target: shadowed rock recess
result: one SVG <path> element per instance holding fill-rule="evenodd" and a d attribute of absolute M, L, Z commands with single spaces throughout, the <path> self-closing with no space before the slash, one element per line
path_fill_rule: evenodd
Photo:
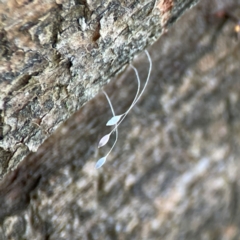
<path fill-rule="evenodd" d="M 73 1 L 65 0 L 61 1 L 37 0 L 33 1 L 0 1 L 0 109 L 0 125 L 1 129 L 0 138 L 0 178 L 8 171 L 15 168 L 20 161 L 30 152 L 35 152 L 45 139 L 51 135 L 59 125 L 67 119 L 85 103 L 94 97 L 102 86 L 106 84 L 113 77 L 124 70 L 133 56 L 157 40 L 162 33 L 187 9 L 191 7 L 198 0 L 185 0 L 177 1 L 173 0 L 157 1 L 152 0 L 130 1 L 103 0 Z"/>
<path fill-rule="evenodd" d="M 14 65 L 1 64 L 0 70 L 8 67 L 9 80 L 1 81 L 0 95 L 5 94 L 10 101 L 4 100 L 4 107 L 22 104 L 21 110 L 26 105 L 23 100 L 29 96 L 29 102 L 47 116 L 32 125 L 33 116 L 24 117 L 16 110 L 18 121 L 6 111 L 1 116 L 1 121 L 9 120 L 9 130 L 4 130 L 7 137 L 15 129 L 11 126 L 21 127 L 24 121 L 30 120 L 24 126 L 32 126 L 44 139 L 53 132 L 37 150 L 28 154 L 15 170 L 8 173 L 0 183 L 0 239 L 36 239 L 73 240 L 84 239 L 189 240 L 240 240 L 240 163 L 239 159 L 240 153 L 240 37 L 237 24 L 240 17 L 240 0 L 201 0 L 198 5 L 188 11 L 152 46 L 148 49 L 153 61 L 153 69 L 150 82 L 143 96 L 119 128 L 119 141 L 103 167 L 96 171 L 95 164 L 98 159 L 105 155 L 114 139 L 104 148 L 97 149 L 99 139 L 110 131 L 105 124 L 112 116 L 107 100 L 101 92 L 79 110 L 80 104 L 92 98 L 109 78 L 124 68 L 135 54 L 154 41 L 153 31 L 156 36 L 161 32 L 160 27 L 151 26 L 147 19 L 152 17 L 154 8 L 170 9 L 164 3 L 172 1 L 162 1 L 158 4 L 152 4 L 148 13 L 137 24 L 142 35 L 131 34 L 135 39 L 124 37 L 121 43 L 128 46 L 126 53 L 123 49 L 112 53 L 118 57 L 110 63 L 102 61 L 104 53 L 114 41 L 103 41 L 107 36 L 101 30 L 104 26 L 114 29 L 114 20 L 107 26 L 107 21 L 99 20 L 99 36 L 95 31 L 93 35 L 97 45 L 82 43 L 84 47 L 73 45 L 81 43 L 71 40 L 88 26 L 87 20 L 79 20 L 79 14 L 75 14 L 77 21 L 70 17 L 59 15 L 62 22 L 53 42 L 40 32 L 52 32 L 52 30 L 41 30 L 40 25 L 44 29 L 48 24 L 44 22 L 47 16 L 40 16 L 33 26 L 29 23 L 27 32 L 37 32 L 30 37 L 25 33 L 26 45 L 42 47 L 38 54 L 43 57 L 28 65 L 29 80 L 19 78 L 28 67 L 18 69 L 23 63 L 27 64 L 29 60 L 19 61 L 16 65 L 14 75 L 10 70 Z M 104 88 L 112 101 L 116 114 L 121 114 L 129 107 L 137 90 L 137 82 L 133 71 L 129 66 Z M 132 63 L 138 70 L 143 84 L 146 78 L 149 65 L 145 53 L 140 53 Z M 130 11 L 130 15 L 137 14 L 133 9 L 138 5 L 140 9 L 147 4 L 140 0 L 131 8 L 122 6 L 129 5 L 128 1 L 121 1 L 122 11 Z M 28 147 L 34 134 L 18 142 L 13 136 L 8 138 L 4 144 L 22 144 Z M 16 38 L 11 44 L 21 44 L 26 60 L 26 54 L 32 54 L 33 50 L 28 51 L 23 41 Z M 51 41 L 51 51 L 56 52 L 56 59 L 50 57 L 44 52 L 47 43 Z M 73 9 L 76 2 L 63 3 L 57 11 L 63 11 L 64 8 Z M 37 95 L 32 98 L 20 87 L 23 83 Z M 53 131 L 60 122 L 54 122 L 53 114 L 58 114 L 58 119 L 67 120 Z M 90 55 L 96 50 L 104 49 L 104 43 L 106 47 L 101 56 Z M 90 6 L 95 1 L 78 1 L 79 5 Z M 118 43 L 116 29 L 109 36 Z M 53 87 L 57 89 L 56 81 L 60 90 L 48 95 Z M 15 48 L 4 48 L 6 55 Z M 17 27 L 17 22 L 13 21 L 9 29 Z M 89 8 L 86 11 L 91 13 L 99 8 Z M 6 46 L 8 41 L 6 37 L 1 40 Z M 47 95 L 54 104 L 47 104 Z M 63 34 L 69 30 L 68 41 Z M 164 24 L 160 14 L 159 24 Z M 86 55 L 93 60 L 84 59 L 85 53 Z M 165 14 L 164 20 L 169 19 L 169 15 Z M 68 111 L 62 110 L 65 106 L 69 107 Z M 93 74 L 85 79 L 85 74 Z M 99 65 L 90 65 L 99 61 Z M 105 53 L 109 60 L 111 55 Z M 170 14 L 178 11 L 171 10 Z"/>

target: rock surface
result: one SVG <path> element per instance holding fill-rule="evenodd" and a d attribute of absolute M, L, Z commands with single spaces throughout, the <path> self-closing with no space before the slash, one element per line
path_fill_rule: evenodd
<path fill-rule="evenodd" d="M 1 224 L 0 239 L 124 239 L 211 240 L 220 239 L 234 240 L 240 238 L 240 210 L 239 206 L 240 192 L 239 172 L 240 140 L 240 67 L 240 42 L 234 31 L 236 24 L 219 10 L 227 8 L 231 13 L 240 18 L 240 1 L 202 0 L 199 4 L 186 14 L 155 44 L 149 50 L 154 64 L 150 82 L 144 95 L 119 128 L 119 141 L 103 167 L 98 170 L 94 168 L 95 162 L 107 152 L 108 147 L 97 149 L 98 140 L 109 131 L 105 124 L 112 115 L 104 95 L 100 94 L 82 108 L 65 123 L 40 147 L 36 153 L 32 153 L 21 163 L 17 169 L 6 176 L 0 186 L 0 218 Z M 133 71 L 130 67 L 119 77 L 105 87 L 118 114 L 123 113 L 131 103 L 137 90 L 136 79 Z M 149 65 L 143 52 L 132 64 L 138 68 L 142 83 L 146 78 Z"/>
<path fill-rule="evenodd" d="M 21 160 L 30 152 L 35 152 L 38 148 L 57 128 L 60 124 L 66 120 L 84 104 L 95 96 L 101 87 L 107 83 L 113 77 L 125 69 L 131 59 L 149 45 L 155 42 L 184 11 L 192 6 L 198 0 L 160 0 L 124 1 L 112 0 L 76 1 L 64 0 L 60 1 L 50 0 L 37 0 L 33 1 L 11 1 L 7 3 L 0 1 L 0 114 L 0 179 L 10 170 L 14 169 Z"/>

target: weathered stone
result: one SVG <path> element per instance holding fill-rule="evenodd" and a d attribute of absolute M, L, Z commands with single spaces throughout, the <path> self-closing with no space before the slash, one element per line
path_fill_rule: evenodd
<path fill-rule="evenodd" d="M 196 240 L 229 239 L 234 240 L 240 238 L 239 219 L 240 184 L 239 179 L 240 165 L 239 160 L 240 150 L 239 146 L 240 132 L 240 70 L 239 65 L 240 59 L 239 40 L 235 38 L 236 22 L 226 18 L 219 10 L 227 8 L 230 13 L 239 18 L 239 0 L 217 0 L 213 1 L 203 0 L 197 6 L 187 13 L 164 35 L 149 50 L 153 60 L 153 70 L 149 84 L 143 96 L 119 128 L 119 141 L 103 167 L 98 170 L 94 168 L 96 161 L 108 152 L 108 147 L 97 149 L 98 140 L 110 130 L 105 125 L 111 114 L 108 104 L 102 93 L 86 104 L 50 136 L 35 153 L 31 153 L 19 165 L 17 169 L 10 173 L 0 182 L 0 218 L 1 222 L 0 239 L 138 239 Z M 137 83 L 133 70 L 129 67 L 125 72 L 105 87 L 117 114 L 123 113 L 129 106 L 136 92 Z M 149 66 L 144 52 L 133 63 L 139 71 L 142 83 L 146 77 Z M 45 108 L 51 107 L 51 102 L 46 101 Z"/>
<path fill-rule="evenodd" d="M 112 77 L 123 71 L 131 59 L 149 45 L 156 41 L 164 30 L 187 9 L 191 7 L 198 0 L 187 0 L 175 1 L 171 0 L 157 1 L 152 0 L 130 1 L 107 0 L 101 1 L 64 1 L 45 0 L 41 1 L 12 1 L 0 3 L 0 15 L 1 19 L 0 32 L 0 98 L 1 130 L 0 149 L 2 158 L 0 164 L 0 178 L 7 172 L 15 167 L 30 152 L 36 151 L 43 141 L 49 137 L 59 125 L 67 119 L 85 103 L 94 97 L 101 87 L 107 83 Z"/>

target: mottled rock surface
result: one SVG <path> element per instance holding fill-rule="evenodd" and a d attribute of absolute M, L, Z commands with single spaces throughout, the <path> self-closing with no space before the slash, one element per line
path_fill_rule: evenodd
<path fill-rule="evenodd" d="M 67 119 L 85 103 L 94 97 L 102 86 L 109 82 L 111 78 L 124 70 L 133 56 L 140 52 L 158 39 L 162 32 L 166 31 L 173 22 L 180 17 L 183 12 L 199 0 L 163 0 L 157 1 L 153 0 L 129 1 L 108 0 L 80 1 L 64 0 L 60 1 L 50 0 L 20 1 L 11 0 L 7 2 L 0 0 L 0 161 L 0 179 L 10 170 L 14 169 L 21 160 L 30 152 L 34 152 L 57 128 L 63 122 Z"/>
<path fill-rule="evenodd" d="M 240 42 L 234 31 L 236 23 L 218 10 L 227 8 L 231 13 L 240 18 L 240 0 L 202 0 L 198 5 L 188 12 L 164 35 L 149 50 L 153 60 L 153 69 L 150 82 L 142 98 L 120 127 L 119 140 L 107 162 L 99 171 L 94 168 L 96 161 L 105 154 L 109 148 L 97 149 L 98 140 L 109 131 L 105 124 L 111 116 L 111 111 L 103 94 L 97 95 L 66 122 L 40 147 L 36 153 L 32 153 L 21 163 L 17 169 L 6 176 L 0 186 L 0 219 L 1 223 L 0 239 L 112 239 L 216 240 L 236 240 L 240 238 L 240 183 L 239 179 L 240 165 L 239 157 L 240 153 Z M 118 78 L 113 80 L 105 89 L 108 93 L 118 114 L 125 111 L 133 99 L 137 89 L 135 76 L 130 67 Z M 138 69 L 142 82 L 146 78 L 149 65 L 143 52 L 133 63 Z"/>

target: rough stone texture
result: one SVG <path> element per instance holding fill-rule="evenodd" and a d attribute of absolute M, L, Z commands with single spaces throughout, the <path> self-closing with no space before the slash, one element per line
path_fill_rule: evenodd
<path fill-rule="evenodd" d="M 123 71 L 133 56 L 157 40 L 161 33 L 165 30 L 187 9 L 198 0 L 163 0 L 159 1 L 151 0 L 132 1 L 102 0 L 73 1 L 65 0 L 55 1 L 51 0 L 19 1 L 12 0 L 8 1 L 1 0 L 0 5 L 0 127 L 0 178 L 8 171 L 16 167 L 19 162 L 31 151 L 36 151 L 42 143 L 61 123 L 67 119 L 86 102 L 95 96 L 101 87 L 108 82 L 110 78 Z"/>
<path fill-rule="evenodd" d="M 240 182 L 239 178 L 240 166 L 239 158 L 240 154 L 240 67 L 240 41 L 235 38 L 234 29 L 236 23 L 213 14 L 220 9 L 228 7 L 233 14 L 240 17 L 240 0 L 230 0 L 202 0 L 197 6 L 183 16 L 149 51 L 154 63 L 151 80 L 143 97 L 119 129 L 120 133 L 119 141 L 104 167 L 99 170 L 94 169 L 95 162 L 107 152 L 108 147 L 97 150 L 98 140 L 110 130 L 104 125 L 112 114 L 103 94 L 99 94 L 76 113 L 55 132 L 35 153 L 31 153 L 25 160 L 20 163 L 18 168 L 5 177 L 0 186 L 0 218 L 1 222 L 0 239 L 118 239 L 215 240 L 236 240 L 240 238 Z M 125 112 L 136 92 L 136 80 L 133 71 L 129 68 L 120 77 L 108 84 L 105 90 L 109 93 L 117 113 Z M 149 66 L 144 52 L 133 63 L 139 70 L 143 82 Z"/>

